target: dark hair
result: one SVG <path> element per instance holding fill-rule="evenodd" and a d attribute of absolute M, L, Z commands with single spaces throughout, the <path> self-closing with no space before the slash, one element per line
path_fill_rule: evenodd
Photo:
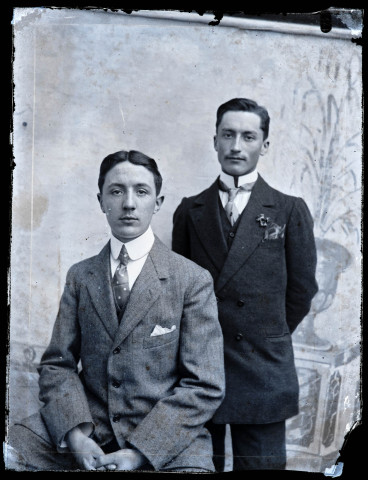
<path fill-rule="evenodd" d="M 98 186 L 101 194 L 102 191 L 106 175 L 113 167 L 119 163 L 127 161 L 135 165 L 139 165 L 144 167 L 152 173 L 154 177 L 154 181 L 156 190 L 156 195 L 159 195 L 162 185 L 162 177 L 159 171 L 155 160 L 140 152 L 135 150 L 127 151 L 122 150 L 109 155 L 104 158 L 101 164 L 98 182 Z"/>
<path fill-rule="evenodd" d="M 256 114 L 260 117 L 261 121 L 260 127 L 263 131 L 264 140 L 268 137 L 269 131 L 270 118 L 268 112 L 264 107 L 259 105 L 254 101 L 249 99 L 243 98 L 234 98 L 221 105 L 217 111 L 216 132 L 224 114 L 228 111 L 247 111 L 252 112 Z"/>

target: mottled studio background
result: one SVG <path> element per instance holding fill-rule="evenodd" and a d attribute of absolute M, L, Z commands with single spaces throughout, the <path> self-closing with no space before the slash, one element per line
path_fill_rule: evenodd
<path fill-rule="evenodd" d="M 334 464 L 345 435 L 359 418 L 359 394 L 361 266 L 360 242 L 361 184 L 361 48 L 351 41 L 356 20 L 350 12 L 339 14 L 349 28 L 324 34 L 316 27 L 236 19 L 209 27 L 207 18 L 194 14 L 140 12 L 134 15 L 69 9 L 16 8 L 14 18 L 14 157 L 11 269 L 10 290 L 9 423 L 38 409 L 36 364 L 49 340 L 67 270 L 74 263 L 97 253 L 109 239 L 109 228 L 96 200 L 98 171 L 101 160 L 108 154 L 123 149 L 138 149 L 156 159 L 163 174 L 165 202 L 153 225 L 154 230 L 169 247 L 173 212 L 183 196 L 197 193 L 213 182 L 219 171 L 213 140 L 216 109 L 221 103 L 238 96 L 252 98 L 268 108 L 271 118 L 269 153 L 259 161 L 259 171 L 271 185 L 287 193 L 303 196 L 314 216 L 318 250 L 318 278 L 320 289 L 310 314 L 293 336 L 301 390 L 301 413 L 288 422 L 288 469 L 319 471 Z"/>

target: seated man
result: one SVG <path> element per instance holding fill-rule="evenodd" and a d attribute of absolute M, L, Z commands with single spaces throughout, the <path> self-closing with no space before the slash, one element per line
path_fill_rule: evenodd
<path fill-rule="evenodd" d="M 106 157 L 100 167 L 98 200 L 111 228 L 111 239 L 98 255 L 75 264 L 68 273 L 50 343 L 42 357 L 39 368 L 40 399 L 44 404 L 39 412 L 12 426 L 8 436 L 9 451 L 16 452 L 16 470 L 97 470 L 213 471 L 211 438 L 204 425 L 219 407 L 224 395 L 223 339 L 218 319 L 212 279 L 209 273 L 189 260 L 171 251 L 154 235 L 150 226 L 152 215 L 159 211 L 164 198 L 160 194 L 162 179 L 154 160 L 137 151 L 120 151 Z"/>

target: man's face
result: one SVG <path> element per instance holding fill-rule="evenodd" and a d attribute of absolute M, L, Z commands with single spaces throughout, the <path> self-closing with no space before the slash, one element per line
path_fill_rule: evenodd
<path fill-rule="evenodd" d="M 265 154 L 268 150 L 269 142 L 263 139 L 263 131 L 260 126 L 261 120 L 259 116 L 253 112 L 241 111 L 229 111 L 224 114 L 218 127 L 216 136 L 214 138 L 214 145 L 215 149 L 218 153 L 218 159 L 224 172 L 232 176 L 241 176 L 249 173 L 255 170 L 260 156 Z"/>
<path fill-rule="evenodd" d="M 133 164 L 127 161 L 125 161 L 114 166 L 106 175 L 102 191 L 98 196 L 102 211 L 105 213 L 113 235 L 122 242 L 125 243 L 138 237 L 146 231 L 151 223 L 152 215 L 159 210 L 163 201 L 163 197 L 157 197 L 153 174 L 143 166 Z"/>

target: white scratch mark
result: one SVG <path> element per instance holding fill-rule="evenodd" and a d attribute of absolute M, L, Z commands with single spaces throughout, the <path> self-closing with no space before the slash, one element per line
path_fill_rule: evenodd
<path fill-rule="evenodd" d="M 33 34 L 33 43 L 34 41 L 33 50 L 33 105 L 32 120 L 32 136 L 31 159 L 31 179 L 30 194 L 31 198 L 30 205 L 30 254 L 29 287 L 29 297 L 28 320 L 28 328 L 31 324 L 32 302 L 32 275 L 33 261 L 32 257 L 33 251 L 33 241 L 34 203 L 33 199 L 34 193 L 34 168 L 35 146 L 35 121 L 36 99 L 36 50 L 37 34 L 37 30 L 35 27 Z"/>
<path fill-rule="evenodd" d="M 349 396 L 346 396 L 344 400 L 344 410 L 345 410 L 351 407 L 350 399 Z"/>
<path fill-rule="evenodd" d="M 121 104 L 119 96 L 118 98 L 117 97 L 118 101 L 119 110 L 121 114 L 123 123 L 123 133 L 125 129 L 125 120 L 123 110 Z"/>

